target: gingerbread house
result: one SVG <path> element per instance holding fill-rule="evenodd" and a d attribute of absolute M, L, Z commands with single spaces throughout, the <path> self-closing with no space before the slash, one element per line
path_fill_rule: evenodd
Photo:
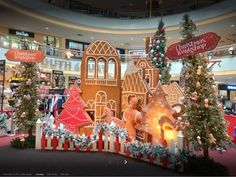
<path fill-rule="evenodd" d="M 121 96 L 121 78 L 120 59 L 116 49 L 112 46 L 106 41 L 101 40 L 97 40 L 90 44 L 85 51 L 82 59 L 81 70 L 81 84 L 82 96 L 88 107 L 87 111 L 91 117 L 95 122 L 100 122 L 102 114 L 103 109 L 105 106 L 111 109 L 116 117 L 120 117 L 120 112 L 121 112 L 120 108 Z"/>
<path fill-rule="evenodd" d="M 127 99 L 129 95 L 135 94 L 138 98 L 142 100 L 142 106 L 144 106 L 145 107 L 149 100 L 149 91 L 154 89 L 156 86 L 158 82 L 159 74 L 159 69 L 155 68 L 153 68 L 149 61 L 147 59 L 139 58 L 138 59 L 134 59 L 129 62 L 128 63 L 127 68 L 122 86 L 122 111 L 124 111 L 128 106 Z"/>
<path fill-rule="evenodd" d="M 123 111 L 128 108 L 128 97 L 131 95 L 135 94 L 138 98 L 139 99 L 141 99 L 142 103 L 142 105 L 146 105 L 148 101 L 148 85 L 146 81 L 143 76 L 143 70 L 139 68 L 136 67 L 133 60 L 131 60 L 127 65 L 127 69 L 125 73 L 124 80 L 122 84 L 122 111 Z"/>
<path fill-rule="evenodd" d="M 150 89 L 150 90 L 154 90 L 157 85 L 159 78 L 159 69 L 153 67 L 149 60 L 145 58 L 141 58 L 137 59 L 134 59 L 134 63 L 136 67 L 141 68 L 143 70 L 145 79 Z"/>
<path fill-rule="evenodd" d="M 169 104 L 172 106 L 175 104 L 182 103 L 181 98 L 185 97 L 184 96 L 184 94 L 177 82 L 172 82 L 171 84 L 167 85 L 162 85 L 162 88 L 167 95 L 166 98 Z"/>

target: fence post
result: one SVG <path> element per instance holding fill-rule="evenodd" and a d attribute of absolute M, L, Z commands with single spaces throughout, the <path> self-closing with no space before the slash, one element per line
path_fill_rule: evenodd
<path fill-rule="evenodd" d="M 52 149 L 52 140 L 51 136 L 47 136 L 47 145 L 46 149 Z"/>
<path fill-rule="evenodd" d="M 35 142 L 35 149 L 41 149 L 41 144 L 42 140 L 41 142 L 42 134 L 41 128 L 42 122 L 39 118 L 36 123 L 36 130 L 35 135 L 36 133 L 35 137 L 36 135 L 35 139 L 36 137 Z"/>
<path fill-rule="evenodd" d="M 125 139 L 121 139 L 120 146 L 120 154 L 125 154 L 125 146 L 124 148 L 126 140 Z"/>
<path fill-rule="evenodd" d="M 110 135 L 109 148 L 110 152 L 114 152 L 115 151 L 114 148 L 114 137 L 111 133 Z"/>
<path fill-rule="evenodd" d="M 177 139 L 177 149 L 179 150 L 183 150 L 183 137 L 184 137 L 181 130 L 179 132 L 178 130 Z"/>
<path fill-rule="evenodd" d="M 175 143 L 173 139 L 171 141 L 170 139 L 169 148 L 170 153 L 175 154 Z"/>
<path fill-rule="evenodd" d="M 104 151 L 108 151 L 108 133 L 105 133 L 104 138 Z"/>
<path fill-rule="evenodd" d="M 58 145 L 56 149 L 59 150 L 63 150 L 63 146 L 62 148 L 63 145 L 62 138 L 59 138 L 58 141 Z"/>

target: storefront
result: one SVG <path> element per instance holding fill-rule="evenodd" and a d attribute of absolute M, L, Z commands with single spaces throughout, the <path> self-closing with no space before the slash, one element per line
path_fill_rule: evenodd
<path fill-rule="evenodd" d="M 11 28 L 8 30 L 9 36 L 5 36 L 1 37 L 0 44 L 2 46 L 6 48 L 10 48 L 21 49 L 21 44 L 22 46 L 21 39 L 22 38 L 24 38 L 29 40 L 30 41 L 34 41 L 35 34 L 32 32 L 24 31 L 22 30 L 12 29 Z M 34 50 L 38 50 L 39 45 L 33 42 L 30 42 L 29 45 L 29 49 Z"/>
<path fill-rule="evenodd" d="M 66 49 L 70 49 L 71 50 L 71 54 L 70 58 L 73 59 L 81 59 L 83 55 L 83 51 L 86 49 L 89 44 L 90 43 L 86 43 L 78 41 L 67 39 L 66 40 Z"/>
<path fill-rule="evenodd" d="M 218 85 L 219 97 L 232 101 L 236 102 L 236 83 L 235 85 L 219 84 Z"/>
<path fill-rule="evenodd" d="M 59 51 L 56 49 L 60 47 L 60 43 L 59 41 L 60 39 L 58 37 L 46 35 L 46 36 L 43 37 L 43 43 L 47 46 L 46 49 L 46 55 L 51 56 L 59 56 Z"/>

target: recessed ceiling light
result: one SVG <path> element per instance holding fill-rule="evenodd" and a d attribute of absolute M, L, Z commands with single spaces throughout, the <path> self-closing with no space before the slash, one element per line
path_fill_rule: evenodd
<path fill-rule="evenodd" d="M 124 43 L 121 43 L 121 45 L 124 45 Z"/>
<path fill-rule="evenodd" d="M 48 28 L 50 27 L 45 27 L 46 30 L 50 29 Z"/>
<path fill-rule="evenodd" d="M 92 36 L 89 38 L 94 39 L 94 37 Z"/>
<path fill-rule="evenodd" d="M 232 23 L 231 27 L 235 27 L 234 23 L 233 25 Z"/>
<path fill-rule="evenodd" d="M 171 39 L 171 37 L 167 37 L 167 39 Z"/>
<path fill-rule="evenodd" d="M 132 38 L 131 36 L 130 40 L 134 40 L 133 36 Z"/>

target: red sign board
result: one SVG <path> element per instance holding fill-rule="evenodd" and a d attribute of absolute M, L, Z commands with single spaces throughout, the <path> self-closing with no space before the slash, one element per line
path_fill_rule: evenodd
<path fill-rule="evenodd" d="M 43 61 L 43 60 L 45 57 L 42 51 L 30 50 L 23 50 L 15 49 L 11 49 L 6 52 L 8 53 L 5 53 L 6 58 L 11 61 L 24 62 L 39 62 Z"/>
<path fill-rule="evenodd" d="M 216 35 L 218 34 L 211 32 L 209 32 L 202 35 L 195 37 L 191 39 L 185 40 L 178 43 L 176 43 L 168 47 L 167 52 L 167 56 L 170 60 L 179 59 L 180 59 L 187 56 L 193 55 L 207 51 L 212 50 L 217 46 L 219 41 L 220 41 L 220 36 Z"/>

